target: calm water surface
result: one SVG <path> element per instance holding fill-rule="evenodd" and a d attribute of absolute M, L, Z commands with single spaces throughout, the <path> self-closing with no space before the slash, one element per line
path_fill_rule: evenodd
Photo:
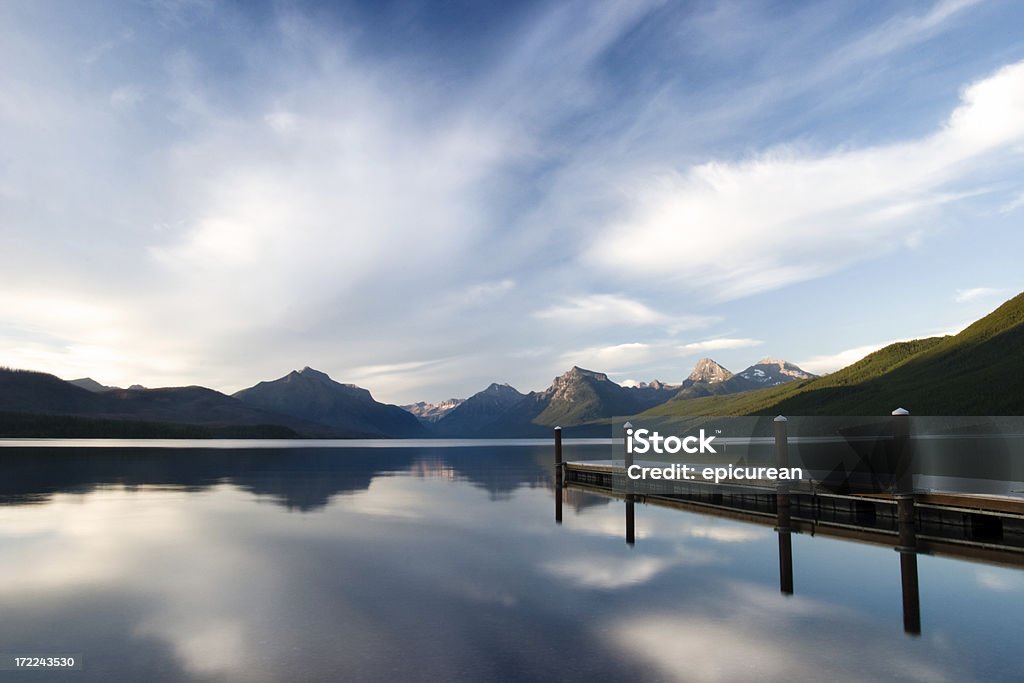
<path fill-rule="evenodd" d="M 903 633 L 899 555 L 890 549 L 806 535 L 793 536 L 795 595 L 779 593 L 778 543 L 772 528 L 646 505 L 636 506 L 636 546 L 624 544 L 624 502 L 574 490 L 566 491 L 562 525 L 555 525 L 549 445 L 417 444 L 394 449 L 378 443 L 370 447 L 207 449 L 0 447 L 0 653 L 76 653 L 85 663 L 82 672 L 0 673 L 0 677 L 37 680 L 317 681 L 322 680 L 649 680 L 1024 681 L 1024 571 L 927 556 L 919 557 L 922 636 Z M 566 448 L 570 459 L 607 458 L 608 446 L 572 444 Z"/>

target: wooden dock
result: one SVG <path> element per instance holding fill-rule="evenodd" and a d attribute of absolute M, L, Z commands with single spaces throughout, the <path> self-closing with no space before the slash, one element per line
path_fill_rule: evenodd
<path fill-rule="evenodd" d="M 561 524 L 564 492 L 566 488 L 617 498 L 625 502 L 624 539 L 629 546 L 635 544 L 636 503 L 650 504 L 771 527 L 778 534 L 780 591 L 793 594 L 792 534 L 807 534 L 888 547 L 899 553 L 905 633 L 916 635 L 921 633 L 917 557 L 920 553 L 1024 569 L 1024 498 L 914 490 L 907 434 L 896 431 L 896 454 L 904 458 L 890 493 L 840 493 L 811 480 L 789 481 L 705 481 L 697 478 L 655 482 L 630 480 L 624 473 L 634 464 L 631 454 L 618 461 L 564 461 L 560 428 L 556 428 L 554 454 L 555 520 Z M 775 451 L 779 467 L 788 463 L 785 417 L 776 418 Z M 898 421 L 905 411 L 893 413 Z"/>
<path fill-rule="evenodd" d="M 630 494 L 616 489 L 613 479 L 623 474 L 622 465 L 606 461 L 564 463 L 563 481 L 565 486 L 626 500 L 631 496 L 634 502 L 652 504 L 774 527 L 778 525 L 780 498 L 788 496 L 789 526 L 793 532 L 828 536 L 893 547 L 899 546 L 899 500 L 896 494 L 844 495 L 822 490 L 807 482 L 790 485 L 784 494 L 768 483 L 755 484 L 734 482 L 718 484 L 700 481 L 674 482 L 672 493 L 646 493 L 640 485 Z M 1024 500 L 996 497 L 934 493 L 915 493 L 914 498 L 914 529 L 918 552 L 1024 567 Z"/>

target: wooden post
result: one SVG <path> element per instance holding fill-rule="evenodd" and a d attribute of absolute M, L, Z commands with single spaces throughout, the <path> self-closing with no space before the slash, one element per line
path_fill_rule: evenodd
<path fill-rule="evenodd" d="M 911 493 L 913 488 L 913 455 L 910 440 L 910 429 L 909 419 L 910 413 L 905 409 L 899 408 L 892 411 L 893 421 L 893 455 L 891 462 L 893 466 L 894 487 L 897 494 Z"/>
<path fill-rule="evenodd" d="M 562 429 L 559 425 L 554 428 L 554 462 L 556 469 L 556 476 L 561 477 L 561 468 L 563 463 L 562 448 Z"/>
<path fill-rule="evenodd" d="M 776 461 L 777 468 L 783 468 L 788 467 L 788 432 L 787 427 L 788 419 L 780 414 L 773 420 L 775 441 Z"/>
<path fill-rule="evenodd" d="M 555 479 L 555 517 L 557 525 L 562 523 L 563 489 L 564 465 L 562 455 L 562 432 L 561 427 L 557 426 L 554 429 L 554 457 Z"/>
<path fill-rule="evenodd" d="M 789 595 L 793 594 L 793 575 L 792 538 L 789 484 L 788 480 L 777 480 L 776 489 L 777 524 L 775 529 L 778 534 L 780 581 L 780 591 L 784 594 Z M 774 429 L 776 460 L 776 467 L 781 468 L 788 467 L 788 419 L 780 414 L 774 420 Z"/>
<path fill-rule="evenodd" d="M 920 635 L 921 631 L 919 590 L 915 517 L 915 496 L 913 490 L 913 451 L 910 438 L 909 411 L 901 408 L 892 411 L 894 442 L 894 470 L 899 538 L 900 545 L 895 549 L 900 553 L 901 579 L 904 632 L 913 635 Z"/>
<path fill-rule="evenodd" d="M 893 420 L 893 457 L 890 461 L 894 464 L 893 472 L 899 525 L 901 553 L 904 549 L 913 553 L 916 549 L 915 508 L 915 499 L 913 491 L 913 467 L 912 448 L 909 436 L 909 412 L 901 407 L 892 412 Z"/>
<path fill-rule="evenodd" d="M 626 495 L 625 496 L 626 513 L 625 524 L 625 538 L 627 545 L 631 546 L 635 545 L 635 497 L 633 494 L 633 481 L 629 478 L 628 473 L 629 469 L 634 463 L 633 455 L 627 446 L 624 450 L 624 459 L 623 478 Z M 628 435 L 631 425 L 628 421 L 624 426 L 627 430 Z"/>

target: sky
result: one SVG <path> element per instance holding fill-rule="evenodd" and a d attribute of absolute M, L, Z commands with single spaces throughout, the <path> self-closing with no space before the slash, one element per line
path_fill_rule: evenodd
<path fill-rule="evenodd" d="M 681 381 L 705 355 L 736 372 L 764 357 L 784 358 L 818 374 L 833 371 L 892 341 L 954 333 L 1024 289 L 1024 2 L 945 0 L 937 2 L 375 2 L 15 1 L 0 3 L 0 364 L 123 386 L 201 385 L 230 392 L 310 366 L 370 389 L 378 400 L 396 403 L 466 397 L 495 381 L 537 391 L 574 365 L 605 372 L 615 381 Z"/>

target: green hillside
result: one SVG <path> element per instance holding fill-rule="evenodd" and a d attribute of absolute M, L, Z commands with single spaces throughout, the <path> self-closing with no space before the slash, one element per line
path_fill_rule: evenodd
<path fill-rule="evenodd" d="M 1020 294 L 955 336 L 916 340 L 890 345 L 839 371 L 820 378 L 742 394 L 691 399 L 674 399 L 649 411 L 647 415 L 885 415 L 898 406 L 920 415 L 1024 415 L 1024 294 Z"/>

